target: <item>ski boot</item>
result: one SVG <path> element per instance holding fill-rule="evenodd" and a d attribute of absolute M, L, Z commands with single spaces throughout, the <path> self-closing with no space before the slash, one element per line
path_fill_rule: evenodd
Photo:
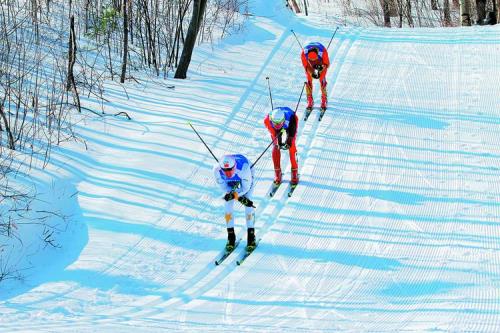
<path fill-rule="evenodd" d="M 309 110 L 311 110 L 313 107 L 314 103 L 312 95 L 307 95 L 307 107 L 305 107 Z"/>
<path fill-rule="evenodd" d="M 291 185 L 297 185 L 299 183 L 298 170 L 299 169 L 292 169 L 291 172 Z"/>
<path fill-rule="evenodd" d="M 248 228 L 247 231 L 247 242 L 246 251 L 249 252 L 253 251 L 256 247 L 255 234 L 255 229 L 253 228 Z"/>
<path fill-rule="evenodd" d="M 326 95 L 322 95 L 321 102 L 321 108 L 322 110 L 326 110 L 327 106 L 327 97 Z"/>
<path fill-rule="evenodd" d="M 273 183 L 276 186 L 280 185 L 282 181 L 282 176 L 281 169 L 275 169 L 275 177 Z"/>
<path fill-rule="evenodd" d="M 234 251 L 236 238 L 235 235 L 234 228 L 227 228 L 228 236 L 228 240 L 226 244 L 225 250 L 228 252 Z"/>

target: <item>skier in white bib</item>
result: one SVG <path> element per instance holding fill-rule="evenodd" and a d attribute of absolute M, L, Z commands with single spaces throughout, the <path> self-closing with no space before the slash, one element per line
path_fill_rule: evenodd
<path fill-rule="evenodd" d="M 254 172 L 248 159 L 244 156 L 240 154 L 230 154 L 222 157 L 219 164 L 214 167 L 214 174 L 216 182 L 225 193 L 223 199 L 226 201 L 225 206 L 225 220 L 227 225 L 228 239 L 226 246 L 226 251 L 230 251 L 234 250 L 236 238 L 234 228 L 234 201 L 238 200 L 241 204 L 245 206 L 245 211 L 247 230 L 247 250 L 252 250 L 256 247 L 254 223 L 255 218 L 254 207 L 251 197 L 254 189 Z"/>

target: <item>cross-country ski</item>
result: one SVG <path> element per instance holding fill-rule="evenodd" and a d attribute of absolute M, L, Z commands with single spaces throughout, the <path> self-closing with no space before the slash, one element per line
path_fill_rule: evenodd
<path fill-rule="evenodd" d="M 287 194 L 289 198 L 290 197 L 294 194 L 293 193 L 298 185 L 299 184 L 290 184 Z"/>
<path fill-rule="evenodd" d="M 321 121 L 327 109 L 328 108 L 321 108 L 320 113 L 318 119 L 318 121 Z"/>
<path fill-rule="evenodd" d="M 274 196 L 280 187 L 282 182 L 278 183 L 273 182 L 271 186 L 271 188 L 269 192 L 268 193 L 269 196 L 272 197 Z"/>
<path fill-rule="evenodd" d="M 311 114 L 313 109 L 312 107 L 310 108 L 306 108 L 305 111 L 303 120 L 306 121 L 307 121 L 307 120 Z"/>
<path fill-rule="evenodd" d="M 238 266 L 240 265 L 254 252 L 258 245 L 260 241 L 260 238 L 255 244 L 254 246 L 248 246 L 246 247 L 244 252 L 236 262 L 236 263 Z"/>
<path fill-rule="evenodd" d="M 238 246 L 241 240 L 242 239 L 238 239 L 235 243 L 234 246 L 229 247 L 229 249 L 226 245 L 226 248 L 223 250 L 222 255 L 220 255 L 218 259 L 215 260 L 215 265 L 220 265 L 226 258 L 230 256 L 230 255 Z"/>

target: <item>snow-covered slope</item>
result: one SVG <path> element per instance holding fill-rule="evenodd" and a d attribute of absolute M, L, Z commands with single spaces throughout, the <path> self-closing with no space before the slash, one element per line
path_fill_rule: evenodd
<path fill-rule="evenodd" d="M 199 331 L 210 332 L 287 332 L 474 331 L 495 332 L 500 329 L 500 233 L 499 138 L 500 110 L 500 28 L 492 27 L 441 30 L 385 30 L 342 27 L 329 47 L 333 66 L 328 76 L 330 107 L 321 123 L 314 113 L 306 123 L 300 120 L 298 146 L 301 183 L 290 199 L 282 188 L 271 201 L 265 197 L 274 173 L 269 152 L 256 166 L 256 232 L 262 243 L 241 267 L 234 264 L 242 246 L 218 268 L 212 263 L 226 242 L 222 197 L 211 178 L 212 158 L 187 124 L 191 121 L 215 153 L 242 152 L 254 160 L 271 141 L 261 121 L 270 109 L 266 78 L 270 78 L 274 105 L 296 106 L 304 78 L 299 58 L 300 49 L 290 29 L 296 31 L 302 43 L 315 39 L 327 44 L 333 30 L 315 27 L 312 22 L 298 20 L 275 5 L 260 0 L 243 33 L 215 45 L 197 48 L 187 81 L 162 81 L 145 77 L 138 83 L 107 85 L 108 112 L 126 111 L 133 119 L 114 117 L 89 119 L 75 128 L 88 145 L 66 144 L 52 152 L 51 166 L 38 172 L 42 183 L 56 179 L 75 191 L 74 227 L 59 253 L 23 281 L 9 281 L 0 285 L 0 325 L 2 331 L 55 332 Z M 237 235 L 245 236 L 243 210 L 238 209 Z M 303 115 L 303 100 L 298 112 Z"/>

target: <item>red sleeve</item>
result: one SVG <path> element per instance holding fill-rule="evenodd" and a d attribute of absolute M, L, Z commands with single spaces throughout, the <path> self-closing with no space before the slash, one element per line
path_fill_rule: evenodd
<path fill-rule="evenodd" d="M 304 68 L 306 68 L 308 65 L 306 57 L 304 51 L 302 51 L 301 56 L 301 60 Z"/>
<path fill-rule="evenodd" d="M 269 119 L 269 115 L 267 115 L 264 120 L 264 123 L 266 127 L 271 135 L 271 136 L 273 140 L 276 136 L 275 130 L 272 126 Z"/>
<path fill-rule="evenodd" d="M 313 69 L 307 60 L 305 55 L 304 51 L 302 51 L 301 56 L 302 66 L 303 64 L 304 69 L 307 73 L 312 74 L 314 70 Z"/>
<path fill-rule="evenodd" d="M 330 62 L 328 52 L 325 47 L 325 49 L 323 53 L 323 65 L 327 67 L 327 69 L 330 65 Z"/>

